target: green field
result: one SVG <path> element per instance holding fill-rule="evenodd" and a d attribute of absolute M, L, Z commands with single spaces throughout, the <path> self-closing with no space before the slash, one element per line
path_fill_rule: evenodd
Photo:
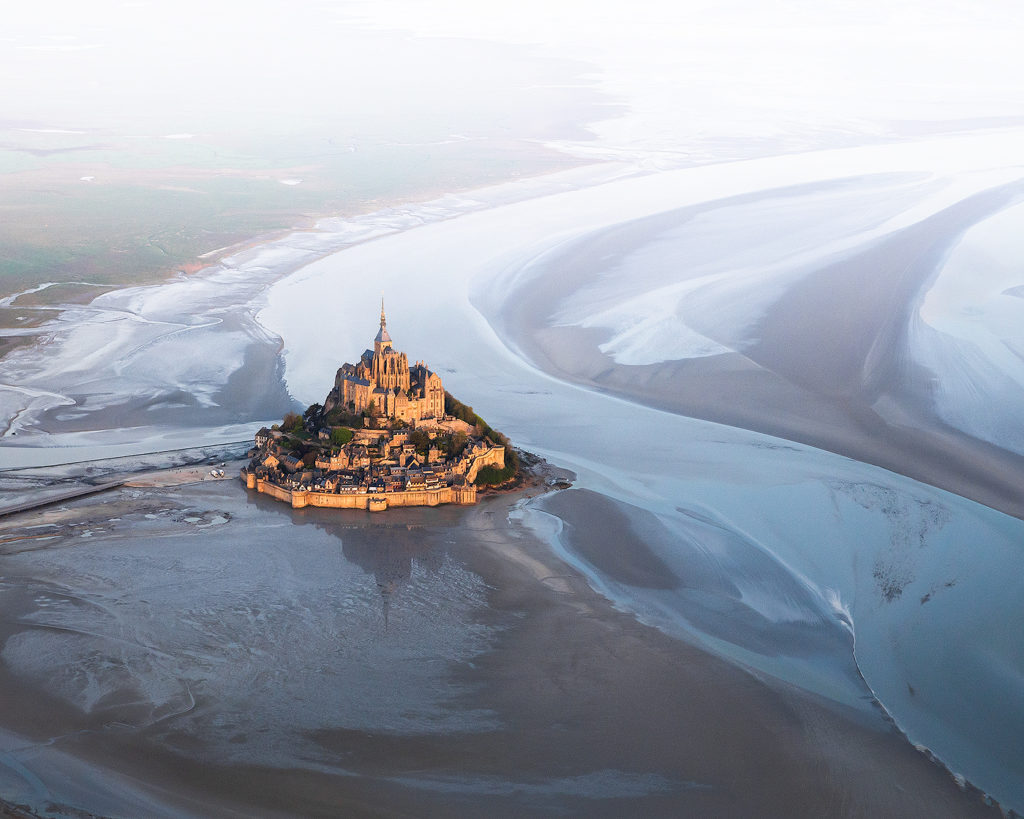
<path fill-rule="evenodd" d="M 21 308 L 89 299 L 103 288 L 157 281 L 179 270 L 193 270 L 214 259 L 201 260 L 203 254 L 269 233 L 310 225 L 317 216 L 356 214 L 397 201 L 427 199 L 437 194 L 570 167 L 576 161 L 527 143 L 504 143 L 494 140 L 461 141 L 427 146 L 377 142 L 294 137 L 243 140 L 199 135 L 189 139 L 129 138 L 106 134 L 52 134 L 0 128 L 0 298 L 48 281 L 70 283 L 20 297 L 13 306 Z M 39 318 L 24 311 L 0 311 L 0 326 L 23 326 Z M 301 184 L 282 183 L 301 178 Z"/>

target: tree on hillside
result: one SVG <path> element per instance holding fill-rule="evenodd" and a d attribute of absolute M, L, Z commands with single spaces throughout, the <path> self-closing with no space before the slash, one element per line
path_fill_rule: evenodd
<path fill-rule="evenodd" d="M 323 406 L 318 403 L 314 403 L 307 408 L 302 416 L 307 426 L 314 426 L 319 425 L 322 414 Z"/>
<path fill-rule="evenodd" d="M 431 439 L 428 433 L 421 429 L 414 429 L 409 436 L 409 442 L 416 447 L 417 453 L 423 455 L 427 454 L 431 444 Z"/>
<path fill-rule="evenodd" d="M 337 427 L 333 429 L 332 428 L 330 440 L 332 445 L 340 447 L 343 446 L 352 440 L 354 434 L 352 430 L 344 427 Z"/>
<path fill-rule="evenodd" d="M 300 431 L 303 427 L 303 421 L 301 416 L 294 412 L 290 412 L 285 414 L 284 418 L 281 425 L 281 429 L 286 432 L 292 433 Z"/>
<path fill-rule="evenodd" d="M 445 391 L 445 404 L 446 412 L 456 418 L 472 425 L 477 424 L 477 416 L 471 407 L 462 403 L 447 391 Z"/>
<path fill-rule="evenodd" d="M 468 437 L 463 431 L 457 431 L 434 440 L 436 445 L 447 457 L 452 457 L 457 458 L 461 456 L 466 447 L 468 441 Z"/>

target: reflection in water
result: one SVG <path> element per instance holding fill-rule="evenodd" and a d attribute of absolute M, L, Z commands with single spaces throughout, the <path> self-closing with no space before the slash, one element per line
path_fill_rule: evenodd
<path fill-rule="evenodd" d="M 261 509 L 289 516 L 293 524 L 313 526 L 336 537 L 341 541 L 342 553 L 346 560 L 373 576 L 380 592 L 384 630 L 386 634 L 392 601 L 409 582 L 416 565 L 430 574 L 438 574 L 449 552 L 448 548 L 454 541 L 456 528 L 462 521 L 466 510 L 450 506 L 426 509 L 416 508 L 390 510 L 383 514 L 352 510 L 331 510 L 312 508 L 295 510 L 262 495 L 246 493 L 247 501 Z"/>
<path fill-rule="evenodd" d="M 58 730 L 89 728 L 85 746 L 102 741 L 110 724 L 143 749 L 184 753 L 197 760 L 291 768 L 310 766 L 336 770 L 345 761 L 318 740 L 324 731 L 357 731 L 392 736 L 488 731 L 497 724 L 495 715 L 463 700 L 472 687 L 454 674 L 492 648 L 497 626 L 486 613 L 488 586 L 452 553 L 453 531 L 465 511 L 426 510 L 402 515 L 339 514 L 334 510 L 302 511 L 219 484 L 177 487 L 170 506 L 137 508 L 134 494 L 78 508 L 88 516 L 88 538 L 71 531 L 75 548 L 41 548 L 2 556 L 2 575 L 27 594 L 1 595 L 0 632 L 5 629 L 0 669 L 77 716 Z M 203 526 L 213 516 L 225 520 L 223 525 Z"/>

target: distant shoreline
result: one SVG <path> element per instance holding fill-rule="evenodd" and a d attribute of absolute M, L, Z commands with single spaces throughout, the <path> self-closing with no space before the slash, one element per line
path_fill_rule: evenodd
<path fill-rule="evenodd" d="M 245 328 L 245 337 L 235 334 L 233 345 L 243 339 L 247 349 L 238 351 L 242 367 L 228 381 L 201 386 L 224 393 L 220 405 L 204 401 L 194 408 L 153 409 L 153 400 L 136 388 L 126 387 L 127 400 L 119 404 L 118 427 L 140 435 L 164 436 L 167 428 L 194 427 L 204 411 L 214 413 L 207 427 L 241 426 L 234 422 L 242 412 L 265 420 L 291 408 L 279 373 L 280 339 L 270 342 L 252 316 L 269 289 L 292 273 L 343 250 L 395 232 L 518 201 L 577 186 L 595 185 L 637 170 L 615 163 L 578 163 L 567 169 L 499 183 L 459 193 L 448 193 L 438 199 L 423 200 L 416 196 L 354 217 L 324 216 L 311 231 L 283 231 L 273 240 L 267 234 L 221 250 L 226 253 L 189 276 L 168 276 L 152 286 L 122 286 L 104 293 L 103 309 L 113 320 L 148 309 L 147 298 L 163 296 L 166 287 L 179 288 L 179 292 L 201 292 L 202 308 L 218 313 L 207 325 L 193 327 L 196 305 L 181 315 L 180 323 L 190 331 L 234 330 L 232 322 Z M 38 371 L 42 379 L 25 381 L 6 394 L 0 383 L 0 410 L 20 420 L 25 409 L 33 405 L 27 427 L 9 430 L 25 436 L 19 440 L 7 434 L 0 439 L 0 447 L 17 444 L 22 454 L 30 454 L 32 426 L 45 416 L 42 427 L 51 439 L 50 447 L 81 446 L 80 437 L 101 441 L 113 437 L 105 432 L 112 426 L 100 401 L 58 398 L 76 392 L 75 384 L 54 369 L 54 351 L 60 341 L 81 329 L 90 330 L 90 316 L 83 314 L 65 323 L 64 316 L 75 311 L 56 308 L 42 328 L 26 336 L 14 350 L 20 371 L 34 377 Z M 218 279 L 218 296 L 229 301 L 231 310 L 228 320 L 203 286 L 229 266 L 230 285 Z M 61 405 L 88 403 L 91 408 L 80 418 L 68 419 Z M 254 380 L 276 382 L 275 389 L 254 391 L 248 384 Z M 136 333 L 141 327 L 120 323 L 124 334 Z M 188 393 L 191 384 L 166 385 Z M 46 337 L 48 350 L 42 350 L 36 336 Z M 0 357 L 0 372 L 12 359 Z M 103 457 L 94 449 L 82 458 Z M 178 331 L 168 323 L 165 338 Z M 164 321 L 168 321 L 164 306 L 159 306 Z M 294 236 L 300 248 L 289 246 Z M 77 340 L 75 358 L 82 353 Z"/>

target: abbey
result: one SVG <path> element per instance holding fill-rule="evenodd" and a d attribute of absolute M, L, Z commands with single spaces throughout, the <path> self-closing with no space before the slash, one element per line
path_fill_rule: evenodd
<path fill-rule="evenodd" d="M 345 363 L 338 369 L 333 387 L 324 402 L 324 413 L 336 409 L 357 414 L 365 412 L 389 419 L 396 419 L 412 425 L 425 419 L 442 419 L 445 414 L 445 393 L 442 380 L 421 361 L 410 368 L 406 354 L 395 350 L 386 326 L 386 318 L 382 302 L 379 330 L 374 340 L 374 348 L 365 350 L 357 364 Z"/>
<path fill-rule="evenodd" d="M 399 506 L 434 506 L 447 503 L 472 504 L 477 501 L 477 485 L 502 485 L 516 478 L 519 461 L 504 435 L 492 429 L 469 407 L 445 393 L 441 379 L 421 362 L 410 368 L 406 355 L 394 349 L 382 305 L 379 328 L 372 350 L 367 349 L 356 364 L 344 364 L 337 372 L 334 385 L 323 405 L 313 404 L 301 415 L 288 413 L 281 424 L 257 431 L 249 465 L 240 471 L 247 487 L 300 508 L 308 506 L 377 511 Z"/>

